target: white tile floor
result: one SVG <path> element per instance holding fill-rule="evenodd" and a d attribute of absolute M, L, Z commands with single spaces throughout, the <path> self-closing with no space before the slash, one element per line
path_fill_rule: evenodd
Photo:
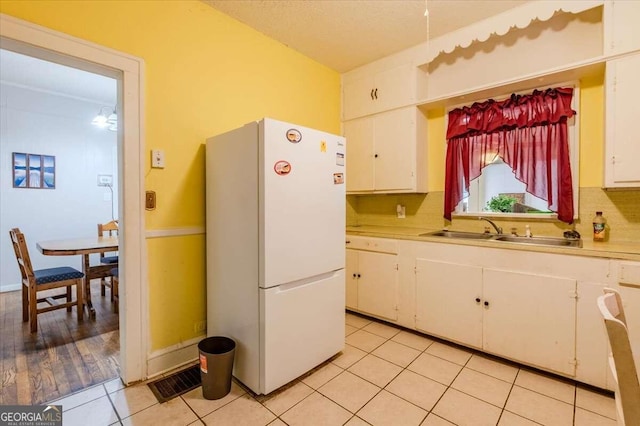
<path fill-rule="evenodd" d="M 230 394 L 217 401 L 203 399 L 201 387 L 160 405 L 146 384 L 124 388 L 118 379 L 89 389 L 54 402 L 63 405 L 63 421 L 65 426 L 82 425 L 188 425 L 195 424 L 243 426 L 248 425 L 426 425 L 433 426 L 456 425 L 555 425 L 602 426 L 615 425 L 615 404 L 612 396 L 562 379 L 483 355 L 479 353 L 348 313 L 346 317 L 346 347 L 341 354 L 290 385 L 267 396 L 254 397 L 234 382 Z"/>

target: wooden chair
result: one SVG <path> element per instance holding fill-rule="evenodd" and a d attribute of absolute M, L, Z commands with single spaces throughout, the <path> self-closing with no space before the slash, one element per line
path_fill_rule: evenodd
<path fill-rule="evenodd" d="M 625 315 L 619 291 L 605 287 L 604 294 L 598 298 L 597 303 L 604 320 L 611 348 L 611 353 L 609 357 L 609 365 L 615 381 L 615 397 L 618 421 L 619 425 L 633 426 L 640 425 L 640 385 L 629 339 Z"/>
<path fill-rule="evenodd" d="M 110 270 L 112 277 L 112 293 L 114 305 L 114 312 L 117 313 L 119 312 L 119 272 L 118 268 L 114 268 Z"/>
<path fill-rule="evenodd" d="M 71 313 L 72 306 L 76 305 L 78 321 L 83 320 L 83 273 L 71 267 L 61 267 L 33 270 L 25 238 L 18 228 L 13 228 L 9 232 L 22 278 L 22 300 L 23 322 L 30 321 L 30 329 L 31 333 L 37 332 L 37 315 L 48 311 L 65 308 Z M 38 293 L 42 291 L 66 287 L 66 293 L 50 294 L 38 299 Z M 76 300 L 72 299 L 72 286 L 76 286 Z M 67 301 L 63 304 L 56 301 L 64 297 Z M 38 308 L 39 303 L 47 303 L 49 306 Z"/>
<path fill-rule="evenodd" d="M 118 232 L 118 220 L 113 220 L 104 224 L 98 224 L 98 237 L 109 236 L 117 236 Z M 100 264 L 109 265 L 117 269 L 118 263 L 118 255 L 112 255 L 108 256 L 104 253 L 100 253 Z M 113 287 L 113 276 L 101 278 L 101 295 L 105 296 L 106 293 L 105 288 L 107 287 L 111 288 L 111 301 L 114 301 Z"/>

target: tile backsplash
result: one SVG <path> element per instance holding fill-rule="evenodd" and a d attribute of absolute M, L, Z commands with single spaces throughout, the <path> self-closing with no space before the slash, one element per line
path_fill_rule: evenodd
<path fill-rule="evenodd" d="M 363 225 L 412 227 L 432 230 L 444 228 L 482 232 L 486 223 L 479 223 L 475 217 L 454 217 L 452 222 L 446 221 L 443 217 L 444 192 L 440 191 L 426 194 L 358 195 L 347 195 L 347 226 Z M 586 239 L 592 236 L 592 219 L 596 211 L 602 211 L 609 227 L 609 240 L 617 242 L 636 242 L 640 245 L 640 190 L 610 191 L 592 187 L 581 187 L 580 191 L 579 204 L 579 218 L 575 224 L 575 228 Z M 525 225 L 529 224 L 534 235 L 559 236 L 572 226 L 555 220 L 541 220 L 529 217 L 521 219 L 494 219 L 507 232 L 512 226 L 517 228 L 523 234 Z M 396 218 L 396 204 L 403 204 L 406 208 L 406 219 Z"/>

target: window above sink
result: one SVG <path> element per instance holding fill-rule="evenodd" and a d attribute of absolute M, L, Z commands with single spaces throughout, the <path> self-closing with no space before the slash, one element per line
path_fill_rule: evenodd
<path fill-rule="evenodd" d="M 487 165 L 481 168 L 480 176 L 468 182 L 469 190 L 463 190 L 461 200 L 452 212 L 452 217 L 476 216 L 480 215 L 498 218 L 513 219 L 525 219 L 531 221 L 558 221 L 558 214 L 549 210 L 549 203 L 545 200 L 526 192 L 526 184 L 517 178 L 514 171 L 501 157 L 500 151 L 490 152 L 488 144 L 486 152 L 482 149 L 482 163 Z M 579 137 L 578 133 L 579 123 L 580 88 L 578 81 L 560 85 L 573 88 L 570 108 L 577 113 L 566 120 L 566 143 L 568 147 L 573 203 L 573 219 L 578 219 L 579 179 Z M 537 159 L 533 150 L 521 153 L 513 152 L 509 154 L 513 158 L 523 155 L 530 156 L 531 160 L 538 164 L 541 160 Z M 520 96 L 521 92 L 496 98 L 495 102 L 503 102 L 510 96 Z M 448 111 L 470 108 L 470 106 L 452 106 Z M 446 114 L 446 127 L 450 130 L 449 118 L 451 114 Z M 571 217 L 565 213 L 563 222 L 569 222 Z M 461 174 L 464 169 L 461 165 L 455 164 Z M 490 105 L 495 100 L 490 100 L 480 105 Z M 476 153 L 472 161 L 478 161 Z M 535 168 L 543 167 L 536 164 Z M 551 170 L 556 170 L 554 165 Z"/>

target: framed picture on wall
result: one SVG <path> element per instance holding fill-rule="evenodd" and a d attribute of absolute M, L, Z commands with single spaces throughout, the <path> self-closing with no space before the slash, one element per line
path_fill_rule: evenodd
<path fill-rule="evenodd" d="M 27 166 L 28 174 L 27 173 L 28 186 L 30 188 L 42 188 L 42 166 L 41 155 L 28 154 L 28 168 Z"/>
<path fill-rule="evenodd" d="M 42 155 L 42 188 L 49 189 L 55 189 L 55 157 L 48 155 Z"/>
<path fill-rule="evenodd" d="M 46 155 L 23 153 L 13 153 L 13 188 L 55 189 L 55 157 L 50 155 Z"/>
<path fill-rule="evenodd" d="M 23 153 L 17 153 L 13 152 L 13 188 L 27 188 L 27 154 Z"/>

